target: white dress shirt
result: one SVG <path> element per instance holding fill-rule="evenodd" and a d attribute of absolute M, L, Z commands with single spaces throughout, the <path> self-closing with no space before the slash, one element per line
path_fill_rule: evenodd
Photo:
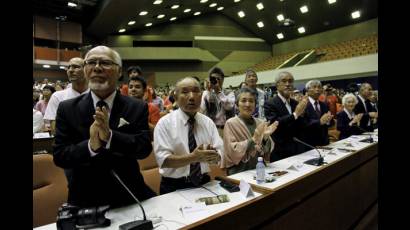
<path fill-rule="evenodd" d="M 115 90 L 112 94 L 105 99 L 104 100 L 105 104 L 106 102 L 108 106 L 108 119 L 109 121 L 111 111 L 113 106 L 113 102 L 116 95 L 116 91 Z M 96 106 L 97 102 L 101 100 L 95 93 L 91 91 L 92 100 L 93 100 L 94 109 L 96 109 Z M 110 128 L 110 131 L 109 138 L 105 147 L 107 150 L 108 148 L 109 150 L 112 137 L 112 131 Z M 91 156 L 94 156 L 99 154 L 93 151 L 92 150 L 90 144 L 90 139 L 88 142 L 88 148 Z"/>
<path fill-rule="evenodd" d="M 61 91 L 57 91 L 53 93 L 48 103 L 47 108 L 45 112 L 44 119 L 47 120 L 55 120 L 56 118 L 56 112 L 60 102 L 63 101 L 74 98 L 80 95 L 85 94 L 89 92 L 89 89 L 80 94 L 80 93 L 71 88 L 67 88 Z"/>
<path fill-rule="evenodd" d="M 284 97 L 279 93 L 277 94 L 278 96 L 282 101 L 285 105 L 289 113 L 290 114 L 294 114 L 293 115 L 295 119 L 295 121 L 298 117 L 295 112 L 292 113 L 291 108 L 291 106 L 287 99 Z M 289 100 L 290 102 L 290 99 Z"/>
<path fill-rule="evenodd" d="M 33 109 L 33 136 L 34 134 L 34 133 L 39 132 L 44 124 L 43 120 L 43 116 L 41 112 L 37 110 Z"/>
<path fill-rule="evenodd" d="M 154 150 L 156 159 L 159 166 L 159 171 L 161 175 L 165 177 L 178 178 L 186 176 L 189 176 L 190 166 L 189 164 L 185 166 L 177 168 L 161 168 L 166 158 L 172 154 L 179 155 L 186 155 L 190 154 L 188 143 L 188 133 L 189 127 L 188 122 L 189 116 L 180 109 L 168 114 L 160 119 L 154 130 Z M 212 120 L 205 115 L 198 112 L 195 116 L 194 134 L 197 146 L 204 144 L 204 146 L 211 145 L 217 150 L 218 154 L 222 157 L 223 153 L 223 142 L 218 133 L 216 126 Z M 201 162 L 201 172 L 203 173 L 211 171 L 207 163 Z"/>

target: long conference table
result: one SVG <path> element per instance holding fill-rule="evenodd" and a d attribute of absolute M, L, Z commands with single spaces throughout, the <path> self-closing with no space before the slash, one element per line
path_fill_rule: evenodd
<path fill-rule="evenodd" d="M 254 178 L 255 170 L 251 170 L 232 175 L 224 178 L 238 184 L 251 186 L 254 195 L 245 194 L 244 190 L 238 192 L 230 193 L 223 189 L 217 181 L 212 181 L 200 188 L 182 190 L 148 199 L 142 202 L 148 218 L 154 220 L 154 229 L 287 229 L 316 229 L 350 229 L 354 228 L 377 207 L 378 197 L 378 135 L 377 131 L 364 135 L 352 136 L 319 149 L 325 160 L 326 164 L 319 166 L 312 166 L 303 163 L 304 161 L 318 156 L 318 152 L 313 150 L 271 163 L 265 169 L 267 174 L 277 171 L 288 171 L 284 175 L 275 177 L 273 182 L 257 184 Z M 95 229 L 118 229 L 119 225 L 142 218 L 142 213 L 137 204 L 126 207 L 110 210 L 104 215 L 112 221 L 109 227 Z M 230 202 L 210 205 L 196 202 L 198 198 L 215 196 L 225 194 L 229 197 Z M 56 230 L 56 223 L 38 227 L 34 230 Z M 375 142 L 371 143 L 362 142 L 371 136 Z"/>

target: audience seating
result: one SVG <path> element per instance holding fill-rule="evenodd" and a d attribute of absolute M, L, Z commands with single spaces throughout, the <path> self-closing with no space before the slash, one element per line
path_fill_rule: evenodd
<path fill-rule="evenodd" d="M 322 54 L 318 58 L 318 62 L 321 62 L 339 59 L 348 58 L 376 53 L 378 52 L 378 35 L 376 34 L 370 36 L 359 38 L 354 39 L 337 43 L 329 44 L 314 48 L 317 55 Z M 258 72 L 263 71 L 275 69 L 283 63 L 294 55 L 300 52 L 309 51 L 308 50 L 301 50 L 294 52 L 278 55 L 268 58 L 261 62 L 242 70 L 238 71 L 238 74 L 244 74 L 247 68 L 251 68 Z"/>
<path fill-rule="evenodd" d="M 52 155 L 48 154 L 39 154 L 37 155 L 33 155 L 33 228 L 55 222 L 58 210 L 61 205 L 66 202 L 68 193 L 67 182 L 63 169 L 55 166 Z"/>

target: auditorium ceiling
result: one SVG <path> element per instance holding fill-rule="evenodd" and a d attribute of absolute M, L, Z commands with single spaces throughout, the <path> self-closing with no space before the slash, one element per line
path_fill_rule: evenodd
<path fill-rule="evenodd" d="M 378 17 L 378 0 L 372 0 L 207 0 L 96 0 L 73 0 L 70 8 L 67 0 L 33 0 L 34 6 L 34 14 L 78 22 L 83 25 L 84 32 L 94 37 L 102 39 L 108 35 L 119 34 L 133 34 L 139 31 L 149 29 L 159 25 L 176 23 L 191 17 L 205 17 L 211 13 L 219 13 L 227 16 L 259 37 L 272 44 L 294 39 L 313 34 L 364 21 Z M 284 26 L 285 22 L 290 22 L 290 26 Z M 360 17 L 357 12 L 352 15 L 354 11 L 359 11 Z M 119 33 L 121 28 L 126 30 Z M 283 15 L 283 21 L 279 15 Z M 175 17 L 175 20 L 170 20 Z"/>

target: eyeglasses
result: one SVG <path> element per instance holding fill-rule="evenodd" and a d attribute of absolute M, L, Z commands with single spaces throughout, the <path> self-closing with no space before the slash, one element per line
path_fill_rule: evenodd
<path fill-rule="evenodd" d="M 113 65 L 118 65 L 118 64 L 110 60 L 103 60 L 89 59 L 91 60 L 86 60 L 84 61 L 85 65 L 86 66 L 95 68 L 98 65 L 105 69 L 109 69 L 113 67 Z"/>
<path fill-rule="evenodd" d="M 67 70 L 71 68 L 76 69 L 80 69 L 83 67 L 80 65 L 76 65 L 72 64 L 74 65 L 70 65 L 66 67 Z"/>

